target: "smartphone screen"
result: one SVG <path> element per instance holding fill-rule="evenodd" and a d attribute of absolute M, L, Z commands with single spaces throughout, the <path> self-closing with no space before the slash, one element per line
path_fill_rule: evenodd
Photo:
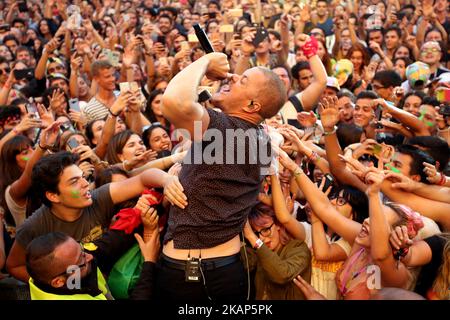
<path fill-rule="evenodd" d="M 334 182 L 334 177 L 330 174 L 328 173 L 324 175 L 323 179 L 325 179 L 325 183 L 324 185 L 323 192 L 325 192 L 332 186 Z"/>
<path fill-rule="evenodd" d="M 76 139 L 69 139 L 69 142 L 68 140 L 67 144 L 71 150 L 72 150 L 79 146 L 79 145 Z"/>
<path fill-rule="evenodd" d="M 69 108 L 74 111 L 79 112 L 81 111 L 79 105 L 79 100 L 76 98 L 72 99 L 70 99 L 69 102 Z"/>
<path fill-rule="evenodd" d="M 259 46 L 260 43 L 262 42 L 268 37 L 268 33 L 266 29 L 261 27 L 258 27 L 257 30 L 255 37 L 253 41 L 253 44 L 255 48 Z"/>

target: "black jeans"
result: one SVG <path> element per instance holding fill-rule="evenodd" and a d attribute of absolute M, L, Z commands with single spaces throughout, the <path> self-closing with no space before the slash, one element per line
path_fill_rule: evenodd
<path fill-rule="evenodd" d="M 247 292 L 247 279 L 242 262 L 239 260 L 228 265 L 210 270 L 203 270 L 204 282 L 202 278 L 199 282 L 185 282 L 185 271 L 173 268 L 164 264 L 164 259 L 162 256 L 156 265 L 155 293 L 154 297 L 158 300 L 169 301 L 231 301 L 245 301 Z"/>

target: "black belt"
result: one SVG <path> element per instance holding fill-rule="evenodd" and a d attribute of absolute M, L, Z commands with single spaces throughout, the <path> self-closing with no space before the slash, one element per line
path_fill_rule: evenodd
<path fill-rule="evenodd" d="M 214 258 L 202 259 L 201 262 L 201 266 L 203 271 L 209 271 L 223 267 L 231 264 L 236 262 L 240 260 L 240 253 L 230 256 Z M 170 268 L 185 271 L 186 269 L 186 260 L 180 260 L 171 258 L 165 255 L 166 254 L 161 254 L 161 260 L 162 264 Z"/>

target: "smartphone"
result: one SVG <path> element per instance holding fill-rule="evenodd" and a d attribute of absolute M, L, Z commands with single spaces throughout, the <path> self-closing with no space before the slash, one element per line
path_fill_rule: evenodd
<path fill-rule="evenodd" d="M 121 82 L 123 83 L 119 83 L 120 91 L 121 95 L 122 94 L 126 92 L 131 90 L 130 87 L 130 86 L 129 82 Z"/>
<path fill-rule="evenodd" d="M 75 139 L 69 139 L 69 141 L 67 143 L 68 147 L 69 145 L 70 150 L 72 150 L 79 146 L 79 144 L 77 140 Z"/>
<path fill-rule="evenodd" d="M 28 68 L 26 69 L 22 69 L 18 70 L 16 69 L 12 72 L 14 72 L 14 76 L 16 80 L 27 79 L 32 79 L 34 76 L 34 69 L 32 68 Z"/>
<path fill-rule="evenodd" d="M 209 13 L 208 14 L 209 18 L 211 19 L 215 19 L 216 17 L 216 12 L 211 12 Z"/>
<path fill-rule="evenodd" d="M 263 27 L 259 27 L 258 25 L 256 34 L 253 40 L 253 44 L 256 49 L 262 41 L 263 42 L 268 36 L 268 33 L 266 29 Z"/>
<path fill-rule="evenodd" d="M 225 24 L 227 25 L 221 25 L 219 29 L 219 32 L 222 33 L 233 33 L 234 31 L 234 29 L 233 25 L 229 24 Z"/>
<path fill-rule="evenodd" d="M 26 2 L 19 2 L 18 5 L 19 12 L 28 12 L 28 8 L 26 4 Z"/>
<path fill-rule="evenodd" d="M 28 114 L 29 114 L 34 118 L 38 118 L 39 120 L 39 114 L 36 106 L 34 102 L 31 101 L 25 105 Z"/>
<path fill-rule="evenodd" d="M 181 43 L 181 50 L 185 51 L 190 50 L 190 46 L 188 41 L 184 41 L 182 42 Z"/>
<path fill-rule="evenodd" d="M 75 132 L 75 130 L 70 122 L 70 121 L 66 122 L 65 122 L 60 125 L 60 129 L 62 133 L 66 132 L 67 131 Z M 78 145 L 77 141 L 74 139 L 69 140 L 71 141 L 75 141 L 77 144 Z M 73 149 L 72 146 L 71 149 Z"/>
<path fill-rule="evenodd" d="M 382 150 L 382 146 L 379 144 L 375 144 L 373 147 L 373 153 L 374 155 L 378 155 L 380 154 Z"/>
<path fill-rule="evenodd" d="M 228 11 L 232 17 L 239 18 L 243 16 L 243 9 L 231 9 Z"/>
<path fill-rule="evenodd" d="M 188 34 L 188 42 L 193 43 L 197 43 L 199 42 L 198 37 L 194 34 Z"/>
<path fill-rule="evenodd" d="M 156 42 L 162 43 L 164 46 L 166 43 L 166 37 L 162 35 L 158 35 L 160 36 L 157 36 L 157 38 Z"/>
<path fill-rule="evenodd" d="M 322 191 L 325 192 L 334 184 L 334 178 L 330 173 L 326 173 L 322 179 L 322 182 L 324 178 L 325 179 L 325 183 Z"/>
<path fill-rule="evenodd" d="M 0 31 L 7 32 L 5 31 L 10 31 L 10 25 L 8 24 L 1 24 L 0 27 Z"/>
<path fill-rule="evenodd" d="M 139 86 L 138 86 L 137 82 L 133 81 L 134 82 L 129 82 L 129 86 L 131 91 L 134 92 L 138 91 L 139 90 Z"/>
<path fill-rule="evenodd" d="M 74 99 L 69 99 L 69 106 L 70 110 L 76 111 L 77 112 L 81 112 L 79 105 L 79 100 L 76 98 L 72 98 Z"/>
<path fill-rule="evenodd" d="M 379 105 L 378 105 L 375 110 L 375 118 L 377 121 L 376 129 L 380 129 L 384 127 L 378 122 L 381 121 L 382 117 L 382 110 L 383 110 L 381 106 Z"/>
<path fill-rule="evenodd" d="M 168 64 L 168 59 L 166 57 L 162 57 L 158 59 L 159 63 L 159 64 L 163 64 L 168 65 L 169 63 Z"/>

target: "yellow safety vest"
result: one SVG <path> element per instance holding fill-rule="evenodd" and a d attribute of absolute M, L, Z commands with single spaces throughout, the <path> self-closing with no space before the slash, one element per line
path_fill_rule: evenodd
<path fill-rule="evenodd" d="M 92 296 L 88 294 L 59 295 L 58 294 L 48 293 L 43 291 L 35 285 L 33 279 L 29 279 L 30 292 L 32 300 L 107 300 L 106 295 L 108 293 L 108 289 L 104 278 L 99 268 L 97 268 L 98 283 L 98 287 L 102 293 L 96 296 Z"/>

